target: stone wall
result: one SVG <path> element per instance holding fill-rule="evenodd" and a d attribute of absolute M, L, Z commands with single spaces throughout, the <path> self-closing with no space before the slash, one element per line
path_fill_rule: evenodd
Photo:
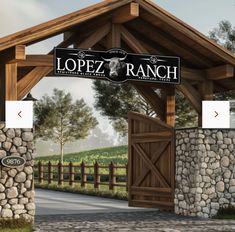
<path fill-rule="evenodd" d="M 0 123 L 0 160 L 4 157 L 12 155 L 19 156 L 23 157 L 26 161 L 25 165 L 16 169 L 4 167 L 0 164 L 0 217 L 5 218 L 18 218 L 21 216 L 29 220 L 33 220 L 35 213 L 34 195 L 33 186 L 33 162 L 32 155 L 34 151 L 33 134 L 32 129 L 9 129 L 5 128 L 4 123 Z"/>
<path fill-rule="evenodd" d="M 229 205 L 235 205 L 235 130 L 204 130 L 196 128 L 198 129 L 192 129 L 176 130 L 176 178 L 175 201 L 175 212 L 179 214 L 203 217 L 210 217 L 216 214 L 220 207 L 225 207 Z"/>

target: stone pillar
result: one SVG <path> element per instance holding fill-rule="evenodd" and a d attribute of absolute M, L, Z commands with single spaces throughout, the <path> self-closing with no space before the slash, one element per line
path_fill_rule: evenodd
<path fill-rule="evenodd" d="M 13 155 L 22 157 L 26 160 L 26 164 L 24 166 L 17 168 L 12 168 L 4 167 L 0 164 L 0 218 L 16 218 L 23 217 L 30 221 L 34 221 L 35 209 L 34 199 L 33 180 L 33 165 L 34 165 L 32 157 L 34 151 L 33 134 L 32 129 L 6 129 L 4 123 L 0 123 L 0 159 L 4 158 L 4 157 Z"/>
<path fill-rule="evenodd" d="M 207 218 L 215 215 L 220 207 L 226 207 L 229 205 L 235 205 L 235 134 L 235 130 L 227 129 L 229 130 L 215 129 L 217 130 L 197 129 L 188 129 L 176 130 L 176 178 L 175 201 L 175 212 L 178 214 L 203 217 Z"/>

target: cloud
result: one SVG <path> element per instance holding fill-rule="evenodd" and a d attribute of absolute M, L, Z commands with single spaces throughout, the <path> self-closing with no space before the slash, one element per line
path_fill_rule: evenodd
<path fill-rule="evenodd" d="M 52 11 L 50 9 L 47 4 L 44 4 L 40 2 L 42 1 L 30 0 L 1 0 L 1 6 L 0 11 L 1 19 L 5 19 L 0 21 L 0 29 L 1 27 L 0 35 L 1 37 L 21 30 L 30 27 L 48 20 L 48 16 L 52 15 Z"/>

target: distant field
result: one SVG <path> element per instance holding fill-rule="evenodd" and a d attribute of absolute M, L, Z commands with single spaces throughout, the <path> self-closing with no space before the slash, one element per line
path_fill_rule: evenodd
<path fill-rule="evenodd" d="M 75 153 L 65 154 L 64 157 L 64 162 L 67 163 L 67 162 L 80 163 L 83 161 L 87 164 L 92 164 L 96 161 L 101 165 L 105 165 L 110 163 L 111 161 L 115 164 L 118 164 L 123 165 L 127 164 L 128 158 L 128 147 L 126 146 L 116 146 L 118 147 L 113 147 L 98 149 L 86 151 Z M 37 157 L 36 160 L 38 161 L 40 160 L 46 162 L 53 161 L 51 162 L 56 163 L 61 160 L 60 159 L 60 155 L 50 155 L 52 156 L 47 156 Z"/>

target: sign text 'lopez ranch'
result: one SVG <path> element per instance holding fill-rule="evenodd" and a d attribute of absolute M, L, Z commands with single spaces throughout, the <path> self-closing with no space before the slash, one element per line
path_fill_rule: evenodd
<path fill-rule="evenodd" d="M 113 49 L 106 51 L 98 51 L 79 49 L 74 49 L 54 48 L 54 68 L 55 75 L 62 76 L 67 76 L 90 77 L 99 79 L 100 78 L 106 78 L 111 81 L 120 83 L 129 80 L 149 82 L 167 83 L 176 84 L 180 83 L 180 57 L 163 56 L 143 54 L 138 54 L 128 53 L 121 49 Z"/>

